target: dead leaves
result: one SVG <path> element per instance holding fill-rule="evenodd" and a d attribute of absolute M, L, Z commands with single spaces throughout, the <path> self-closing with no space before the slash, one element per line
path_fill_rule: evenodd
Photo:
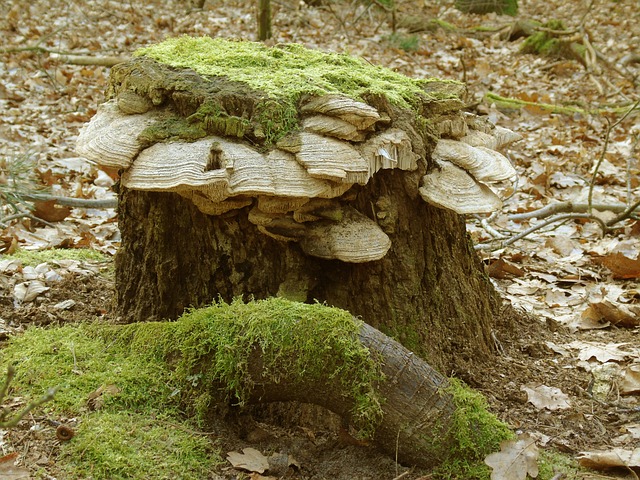
<path fill-rule="evenodd" d="M 532 403 L 537 409 L 546 409 L 551 411 L 568 409 L 571 405 L 569 401 L 569 397 L 559 389 L 554 387 L 549 387 L 545 385 L 540 385 L 536 387 L 532 387 L 522 386 L 520 389 L 527 393 L 528 402 Z"/>
<path fill-rule="evenodd" d="M 504 441 L 500 444 L 501 451 L 489 455 L 484 459 L 485 464 L 492 468 L 491 480 L 524 480 L 529 476 L 535 478 L 538 474 L 538 449 L 535 444 L 535 440 L 526 434 L 522 434 L 515 440 Z"/>
<path fill-rule="evenodd" d="M 40 201 L 34 203 L 34 207 L 33 215 L 48 222 L 58 222 L 67 218 L 71 212 L 71 208 L 64 206 L 58 206 L 55 200 L 50 200 L 48 201 Z"/>
<path fill-rule="evenodd" d="M 106 400 L 110 397 L 120 394 L 121 390 L 120 388 L 113 384 L 108 385 L 103 385 L 94 391 L 89 394 L 87 400 L 87 406 L 91 411 L 100 410 L 104 405 Z"/>
<path fill-rule="evenodd" d="M 262 474 L 270 467 L 266 457 L 260 452 L 252 448 L 244 448 L 241 453 L 233 451 L 227 454 L 227 460 L 236 468 L 248 471 Z"/>
<path fill-rule="evenodd" d="M 250 478 L 253 480 L 267 480 L 276 479 L 285 474 L 290 467 L 297 469 L 301 467 L 294 458 L 286 454 L 275 453 L 267 457 L 257 450 L 249 447 L 243 449 L 241 453 L 234 451 L 227 453 L 227 460 L 232 464 L 234 468 L 250 472 Z M 268 472 L 276 476 L 264 476 L 261 474 Z"/>
<path fill-rule="evenodd" d="M 599 262 L 611 271 L 614 279 L 634 279 L 640 277 L 640 259 L 632 259 L 621 253 L 612 253 L 599 259 Z"/>
<path fill-rule="evenodd" d="M 17 466 L 15 462 L 19 453 L 15 452 L 4 456 L 0 458 L 0 477 L 4 480 L 30 480 L 31 478 L 30 474 L 28 470 L 22 467 Z"/>
<path fill-rule="evenodd" d="M 590 303 L 586 310 L 581 315 L 586 325 L 591 325 L 595 328 L 603 328 L 612 325 L 619 327 L 632 328 L 640 326 L 640 307 L 636 306 L 629 306 L 622 304 L 617 305 L 607 300 Z"/>
<path fill-rule="evenodd" d="M 579 464 L 589 468 L 601 470 L 618 467 L 629 468 L 640 468 L 640 447 L 630 450 L 619 448 L 614 448 L 606 451 L 601 451 L 581 452 L 578 457 Z"/>

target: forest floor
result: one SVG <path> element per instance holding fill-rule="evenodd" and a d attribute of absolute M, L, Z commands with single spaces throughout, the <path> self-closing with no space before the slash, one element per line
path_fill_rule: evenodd
<path fill-rule="evenodd" d="M 294 0 L 274 2 L 272 43 L 297 42 L 313 48 L 353 54 L 416 78 L 436 76 L 467 83 L 469 109 L 524 135 L 508 152 L 520 175 L 501 211 L 490 217 L 469 217 L 468 227 L 498 291 L 519 312 L 514 323 L 497 320 L 494 333 L 498 353 L 490 364 L 470 365 L 466 372 L 442 372 L 460 377 L 486 396 L 493 412 L 515 430 L 533 435 L 539 446 L 575 457 L 600 450 L 636 470 L 579 473 L 578 478 L 636 478 L 640 464 L 640 294 L 640 226 L 633 217 L 615 219 L 622 209 L 640 200 L 640 121 L 637 113 L 623 116 L 639 97 L 640 5 L 634 0 L 565 2 L 561 0 L 522 0 L 517 17 L 463 14 L 446 2 L 398 1 L 397 32 L 393 34 L 391 15 L 371 1 L 328 2 L 316 7 Z M 153 1 L 7 0 L 0 7 L 0 182 L 5 182 L 12 163 L 24 167 L 21 189 L 47 186 L 49 193 L 87 199 L 115 199 L 113 172 L 105 172 L 79 158 L 73 149 L 80 128 L 91 118 L 102 99 L 110 68 L 98 65 L 74 65 L 57 53 L 127 57 L 137 48 L 180 34 L 256 39 L 254 2 L 208 0 L 202 10 L 189 9 L 186 1 Z M 91 248 L 105 257 L 49 260 L 46 264 L 0 258 L 0 335 L 7 337 L 31 325 L 40 326 L 97 319 L 110 320 L 113 295 L 112 259 L 120 241 L 114 209 L 56 207 L 40 202 L 36 214 L 48 224 L 26 217 L 7 222 L 0 232 L 0 248 L 6 253 L 53 248 Z M 395 478 L 399 473 L 394 462 L 360 446 L 327 440 L 335 433 L 317 432 L 301 441 L 299 432 L 310 429 L 303 418 L 297 425 L 253 423 L 227 440 L 226 448 L 286 449 L 299 460 L 300 469 L 286 478 Z M 508 39 L 515 20 L 561 20 L 579 41 L 586 35 L 599 56 L 586 66 L 573 59 L 519 53 L 524 39 Z M 56 436 L 36 441 L 28 419 L 15 432 L 1 434 L 0 452 L 21 451 L 20 465 L 32 471 L 43 468 L 55 477 Z M 571 211 L 531 214 L 527 213 L 558 202 L 571 202 Z M 237 478 L 238 472 L 225 465 L 215 478 Z M 402 478 L 430 478 L 427 473 L 415 471 Z M 559 113 L 540 104 L 572 108 Z M 518 100 L 508 104 L 496 100 L 496 96 Z M 589 201 L 598 208 L 586 214 Z"/>

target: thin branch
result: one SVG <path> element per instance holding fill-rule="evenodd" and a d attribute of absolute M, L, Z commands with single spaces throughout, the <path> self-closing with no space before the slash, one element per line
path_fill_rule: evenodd
<path fill-rule="evenodd" d="M 622 214 L 607 222 L 607 226 L 610 227 L 623 220 L 630 217 L 637 208 L 640 207 L 640 200 L 638 200 L 638 201 L 630 206 L 622 212 Z"/>
<path fill-rule="evenodd" d="M 10 364 L 7 368 L 6 380 L 5 381 L 0 389 L 0 402 L 1 404 L 4 400 L 10 384 L 14 377 L 16 372 L 14 364 Z"/>
<path fill-rule="evenodd" d="M 117 199 L 83 199 L 70 197 L 58 196 L 46 194 L 25 194 L 21 196 L 26 200 L 31 201 L 49 201 L 53 200 L 60 205 L 78 208 L 108 209 L 117 207 Z"/>
<path fill-rule="evenodd" d="M 553 203 L 539 209 L 527 212 L 516 214 L 507 215 L 507 220 L 516 221 L 525 220 L 534 218 L 541 219 L 546 218 L 554 214 L 571 212 L 576 213 L 584 213 L 592 209 L 600 211 L 609 211 L 616 213 L 625 212 L 629 207 L 624 204 L 600 204 L 576 203 L 569 201 Z M 636 207 L 628 213 L 633 213 L 637 207 Z"/>
<path fill-rule="evenodd" d="M 575 219 L 582 219 L 584 218 L 593 220 L 600 224 L 603 233 L 609 230 L 603 220 L 591 214 L 585 213 L 568 213 L 566 214 L 561 214 L 554 217 L 550 218 L 531 227 L 526 230 L 503 241 L 498 242 L 497 245 L 487 244 L 478 244 L 473 247 L 477 250 L 486 249 L 490 249 L 494 250 L 506 247 L 527 236 L 534 232 L 543 228 L 553 223 L 563 221 Z"/>
<path fill-rule="evenodd" d="M 51 53 L 50 58 L 67 64 L 87 66 L 98 66 L 113 67 L 114 65 L 128 61 L 130 57 L 110 56 L 97 56 L 87 55 L 65 54 Z"/>
<path fill-rule="evenodd" d="M 16 219 L 23 218 L 28 218 L 35 221 L 42 223 L 50 227 L 55 228 L 55 225 L 31 214 L 31 213 L 23 211 L 19 211 L 18 213 L 13 214 L 6 217 L 0 218 L 0 225 L 3 228 L 7 228 L 9 224 L 5 223 Z"/>
<path fill-rule="evenodd" d="M 26 408 L 13 416 L 10 420 L 6 420 L 7 410 L 4 408 L 0 417 L 0 428 L 10 428 L 16 426 L 23 417 L 31 411 L 41 405 L 53 399 L 56 392 L 56 388 L 50 388 L 44 396 L 37 400 L 28 404 Z M 0 388 L 0 403 L 3 402 L 8 391 L 11 382 L 14 378 L 16 372 L 14 364 L 10 364 L 7 368 L 7 372 L 5 381 Z"/>
<path fill-rule="evenodd" d="M 4 421 L 0 421 L 0 428 L 10 428 L 15 426 L 19 423 L 22 418 L 34 409 L 38 407 L 47 402 L 51 401 L 54 397 L 56 392 L 56 388 L 50 388 L 47 393 L 37 400 L 28 404 L 26 408 L 20 412 L 14 415 L 10 420 Z"/>

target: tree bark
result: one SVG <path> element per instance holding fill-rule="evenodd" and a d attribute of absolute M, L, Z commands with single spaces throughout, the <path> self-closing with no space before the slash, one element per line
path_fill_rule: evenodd
<path fill-rule="evenodd" d="M 306 256 L 295 242 L 281 242 L 263 234 L 248 219 L 249 207 L 219 216 L 201 214 L 192 202 L 172 193 L 142 192 L 122 189 L 119 200 L 119 221 L 123 241 L 116 257 L 116 284 L 119 315 L 127 322 L 177 318 L 186 308 L 201 306 L 220 297 L 227 301 L 239 296 L 261 298 L 277 295 L 308 302 L 319 301 L 345 309 L 404 344 L 445 374 L 470 360 L 483 358 L 491 352 L 490 330 L 498 299 L 466 234 L 464 219 L 455 213 L 428 205 L 418 195 L 418 182 L 422 172 L 380 171 L 365 187 L 354 187 L 351 205 L 372 219 L 384 217 L 385 230 L 391 239 L 392 247 L 380 261 L 355 264 Z"/>
<path fill-rule="evenodd" d="M 377 426 L 373 440 L 378 448 L 386 454 L 397 458 L 403 465 L 416 465 L 427 469 L 442 462 L 456 446 L 455 433 L 452 428 L 452 420 L 455 407 L 452 395 L 446 391 L 449 381 L 420 358 L 397 342 L 364 323 L 358 338 L 371 352 L 373 356 L 382 359 L 384 380 L 376 387 L 384 401 L 382 405 L 383 415 L 381 423 Z M 276 383 L 263 377 L 260 358 L 258 354 L 248 366 L 255 386 L 250 399 L 250 403 L 285 402 L 295 401 L 318 405 L 331 410 L 347 421 L 353 408 L 353 399 L 344 393 L 340 378 L 323 379 L 325 383 L 287 381 L 286 375 Z M 479 429 L 486 427 L 478 424 Z"/>
<path fill-rule="evenodd" d="M 258 0 L 258 41 L 264 41 L 271 38 L 272 34 L 271 13 L 271 0 Z"/>

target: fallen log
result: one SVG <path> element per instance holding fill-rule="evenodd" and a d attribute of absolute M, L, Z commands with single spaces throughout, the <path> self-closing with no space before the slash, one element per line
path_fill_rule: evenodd
<path fill-rule="evenodd" d="M 293 401 L 316 404 L 334 412 L 380 450 L 403 464 L 429 468 L 456 460 L 471 463 L 498 449 L 500 441 L 509 435 L 508 428 L 489 413 L 481 396 L 440 374 L 426 362 L 396 341 L 343 310 L 318 304 L 310 305 L 278 298 L 244 303 L 237 300 L 229 304 L 223 302 L 187 313 L 175 322 L 153 322 L 114 327 L 122 343 L 131 345 L 132 355 L 155 351 L 166 357 L 181 379 L 183 399 L 190 413 L 209 418 L 225 404 L 240 405 Z M 194 405 L 207 406 L 197 413 Z"/>

